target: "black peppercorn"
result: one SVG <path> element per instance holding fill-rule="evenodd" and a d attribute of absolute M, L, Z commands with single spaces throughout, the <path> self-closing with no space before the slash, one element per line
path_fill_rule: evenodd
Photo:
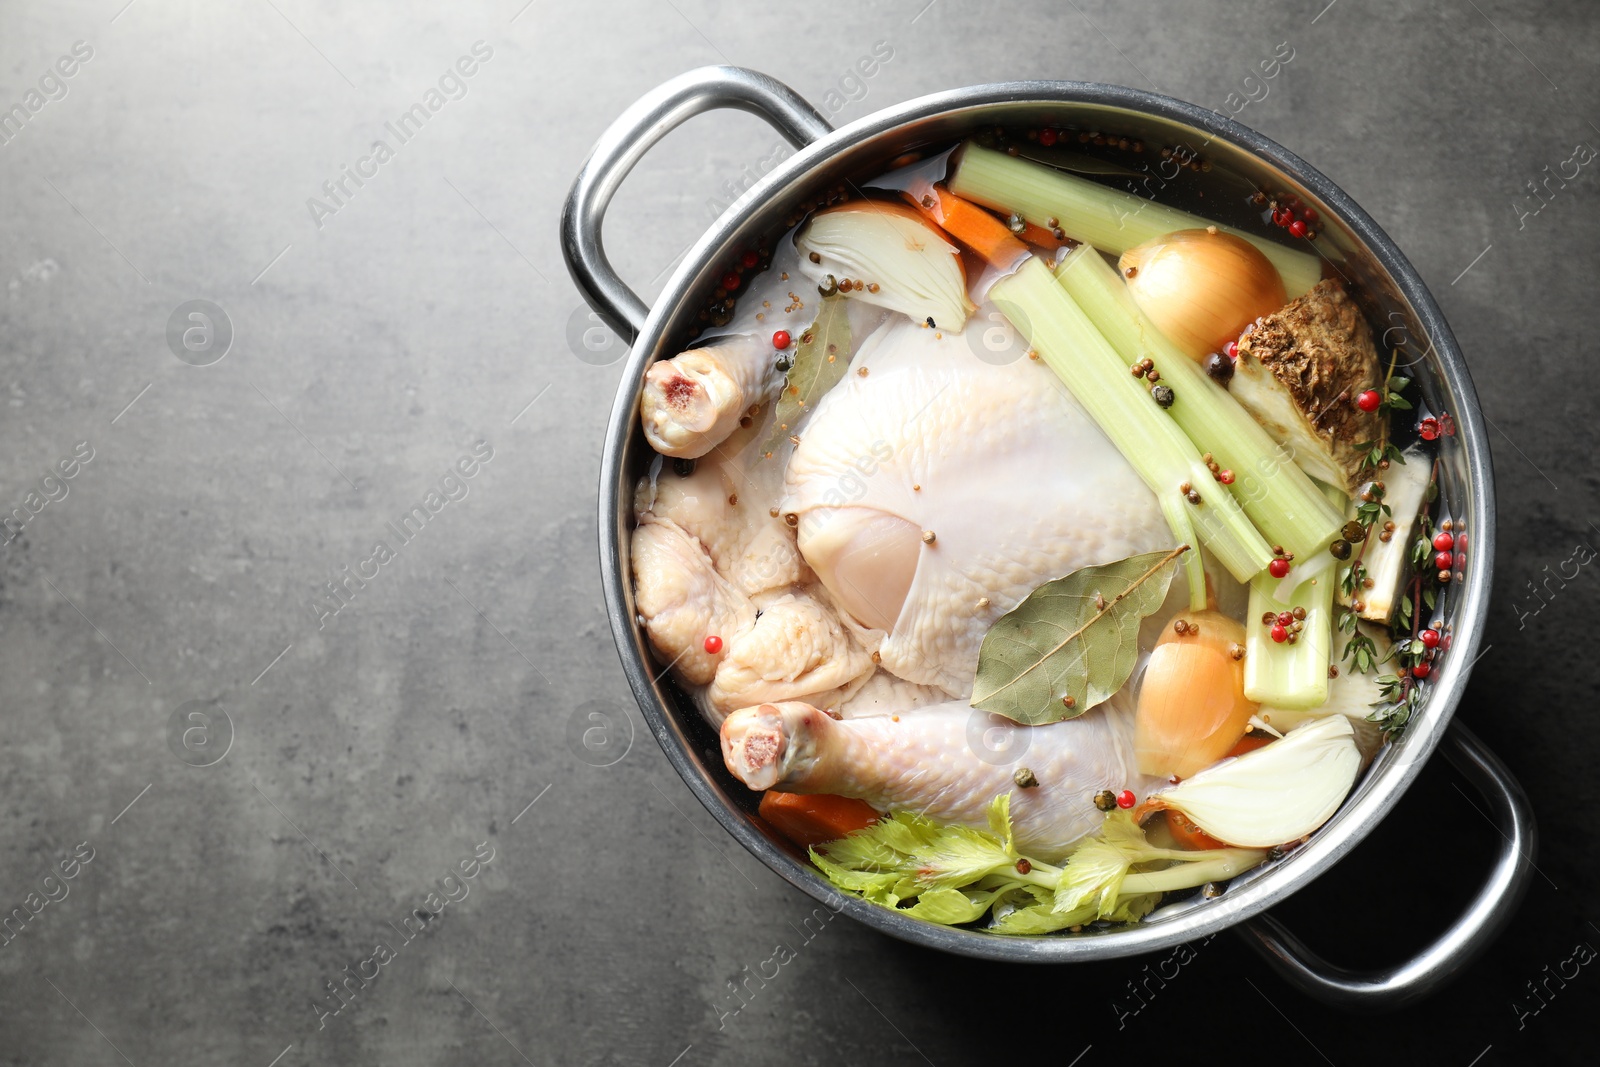
<path fill-rule="evenodd" d="M 1234 362 L 1221 353 L 1212 353 L 1204 360 L 1204 369 L 1211 378 L 1221 384 L 1226 385 L 1231 379 L 1235 371 Z"/>
<path fill-rule="evenodd" d="M 1157 385 L 1151 389 L 1151 395 L 1157 404 L 1163 408 L 1171 407 L 1175 399 L 1175 394 L 1170 387 L 1163 385 Z"/>
<path fill-rule="evenodd" d="M 676 474 L 681 477 L 689 477 L 695 472 L 695 460 L 690 458 L 675 458 L 672 462 L 673 469 Z"/>
<path fill-rule="evenodd" d="M 1342 539 L 1336 539 L 1330 543 L 1329 550 L 1331 555 L 1335 558 L 1342 561 L 1350 558 L 1352 547 L 1349 541 Z"/>

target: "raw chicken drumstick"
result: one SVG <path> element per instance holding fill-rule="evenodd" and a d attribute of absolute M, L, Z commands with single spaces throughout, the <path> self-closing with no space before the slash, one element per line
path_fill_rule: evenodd
<path fill-rule="evenodd" d="M 781 381 L 775 371 L 771 345 L 759 338 L 750 335 L 729 337 L 725 343 L 691 350 L 653 364 L 646 373 L 641 402 L 641 422 L 646 437 L 655 450 L 668 457 L 697 458 L 707 454 L 737 429 L 741 418 Z"/>
<path fill-rule="evenodd" d="M 1139 775 L 1133 758 L 1131 713 L 1118 696 L 1078 718 L 1038 727 L 1025 726 L 976 710 L 959 701 L 922 708 L 900 717 L 879 715 L 839 720 L 804 702 L 769 703 L 736 711 L 721 726 L 722 749 L 727 768 L 750 788 L 839 795 L 861 799 L 880 811 L 911 810 L 939 822 L 986 828 L 989 802 L 998 794 L 1012 791 L 1011 814 L 1021 850 L 1043 860 L 1056 860 L 1104 820 L 1092 799 L 1098 791 L 1133 789 L 1141 798 L 1164 781 Z M 1013 779 L 1025 768 L 1038 785 L 1022 788 Z"/>

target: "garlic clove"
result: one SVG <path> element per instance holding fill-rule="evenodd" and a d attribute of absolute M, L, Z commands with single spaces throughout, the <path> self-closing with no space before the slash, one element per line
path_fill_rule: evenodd
<path fill-rule="evenodd" d="M 1350 721 L 1344 715 L 1334 714 L 1311 720 L 1286 733 L 1283 738 L 1241 756 L 1217 764 L 1172 787 L 1148 797 L 1141 810 L 1177 809 L 1210 836 L 1234 846 L 1266 848 L 1297 840 L 1315 831 L 1333 815 L 1350 791 L 1363 760 Z"/>
<path fill-rule="evenodd" d="M 1197 360 L 1221 349 L 1255 319 L 1278 310 L 1287 300 L 1280 272 L 1264 254 L 1250 242 L 1212 227 L 1177 231 L 1123 252 L 1118 265 L 1139 308 L 1172 343 Z"/>

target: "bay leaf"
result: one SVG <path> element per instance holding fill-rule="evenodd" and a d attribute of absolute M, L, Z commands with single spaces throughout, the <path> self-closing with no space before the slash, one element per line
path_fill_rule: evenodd
<path fill-rule="evenodd" d="M 846 298 L 837 295 L 821 299 L 816 320 L 799 336 L 791 365 L 775 410 L 772 432 L 762 450 L 778 458 L 786 457 L 793 446 L 791 436 L 796 434 L 801 422 L 827 392 L 843 378 L 851 360 L 851 334 Z"/>
<path fill-rule="evenodd" d="M 1171 551 L 1139 554 L 1107 565 L 1086 567 L 1037 587 L 1020 605 L 993 622 L 981 645 L 971 705 L 1029 726 L 1075 718 L 1107 699 L 1125 684 L 1137 660 L 1140 621 L 1159 608 L 1167 593 L 1177 558 L 1189 548 L 1186 544 Z"/>

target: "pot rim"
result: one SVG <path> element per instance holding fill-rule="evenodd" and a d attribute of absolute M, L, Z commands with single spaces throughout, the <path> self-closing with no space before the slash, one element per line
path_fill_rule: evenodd
<path fill-rule="evenodd" d="M 1494 552 L 1494 497 L 1488 440 L 1476 393 L 1457 343 L 1422 279 L 1393 241 L 1349 195 L 1298 156 L 1253 130 L 1206 108 L 1143 90 L 1092 82 L 1035 80 L 982 85 L 930 94 L 872 113 L 812 142 L 774 168 L 725 211 L 688 250 L 653 305 L 626 360 L 608 424 L 602 460 L 599 506 L 600 558 L 606 608 L 625 674 L 653 735 L 684 782 L 724 829 L 782 878 L 825 906 L 899 939 L 974 958 L 1037 963 L 1106 959 L 1157 951 L 1205 937 L 1259 914 L 1329 870 L 1384 818 L 1433 753 L 1456 709 L 1477 656 L 1487 612 Z M 769 840 L 751 817 L 726 800 L 689 756 L 687 739 L 654 676 L 631 609 L 626 544 L 632 490 L 621 483 L 626 444 L 637 431 L 638 400 L 644 375 L 673 320 L 695 288 L 697 275 L 735 243 L 754 215 L 775 195 L 847 149 L 892 138 L 913 122 L 996 106 L 1086 106 L 1119 108 L 1175 122 L 1241 149 L 1321 199 L 1395 284 L 1437 356 L 1444 391 L 1452 397 L 1465 474 L 1460 496 L 1473 517 L 1474 563 L 1458 586 L 1452 654 L 1436 672 L 1428 702 L 1398 744 L 1386 745 L 1334 817 L 1285 859 L 1235 878 L 1222 898 L 1163 907 L 1138 925 L 1066 936 L 1008 936 L 943 926 L 912 919 L 837 889 L 815 870 Z"/>

